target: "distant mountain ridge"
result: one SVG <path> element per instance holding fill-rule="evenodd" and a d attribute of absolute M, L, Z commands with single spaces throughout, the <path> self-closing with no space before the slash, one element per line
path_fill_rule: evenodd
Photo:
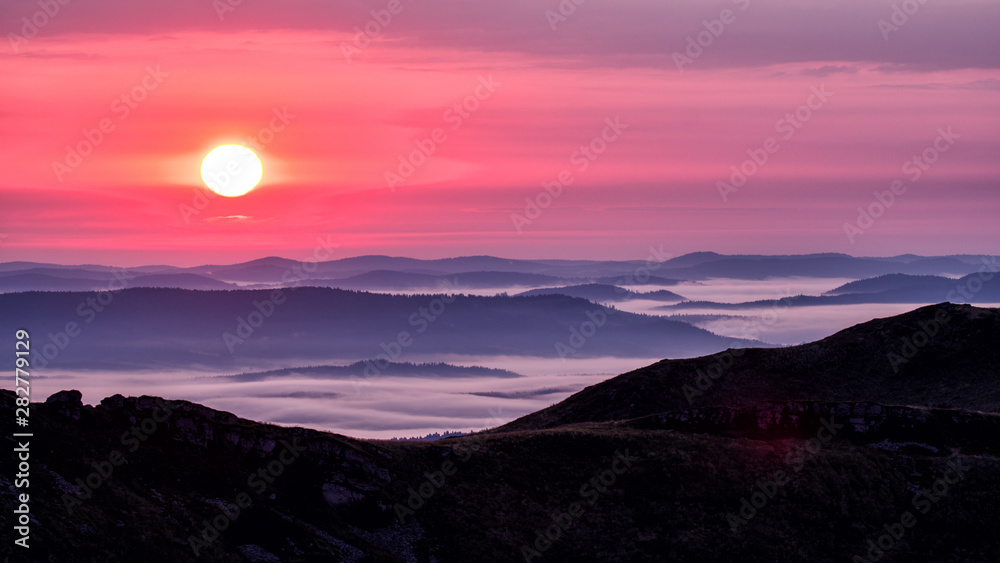
<path fill-rule="evenodd" d="M 384 256 L 360 256 L 309 264 L 307 278 L 319 280 L 346 279 L 378 272 L 394 272 L 398 276 L 446 276 L 487 272 L 547 276 L 571 283 L 608 283 L 616 285 L 633 285 L 635 281 L 652 280 L 661 285 L 680 280 L 700 280 L 718 277 L 737 279 L 761 279 L 793 276 L 866 278 L 888 274 L 933 275 L 961 276 L 977 272 L 984 264 L 996 266 L 997 257 L 961 255 L 930 257 L 910 255 L 881 258 L 857 257 L 832 253 L 779 256 L 749 255 L 724 255 L 711 252 L 698 252 L 667 259 L 661 249 L 651 253 L 649 260 L 602 261 L 598 260 L 527 260 L 477 256 L 429 260 Z M 70 266 L 29 262 L 0 263 L 0 273 L 42 273 L 46 270 L 76 271 L 82 278 L 91 279 L 95 273 L 123 271 L 147 274 L 195 274 L 228 283 L 285 283 L 289 272 L 303 270 L 302 263 L 284 258 L 267 257 L 238 264 L 224 265 L 206 265 L 183 268 L 171 266 L 147 266 L 128 268 L 94 265 Z M 361 284 L 349 288 L 372 289 Z M 26 286 L 19 286 L 22 292 L 33 288 Z M 360 278 L 351 283 L 365 281 Z"/>
<path fill-rule="evenodd" d="M 237 289 L 237 285 L 217 280 L 213 278 L 189 273 L 142 273 L 130 272 L 118 277 L 113 274 L 74 270 L 45 270 L 47 273 L 40 273 L 44 269 L 35 269 L 29 273 L 7 272 L 0 274 L 0 292 L 41 291 L 89 291 L 93 292 L 120 289 L 124 287 L 155 287 L 198 290 L 214 290 Z"/>
<path fill-rule="evenodd" d="M 644 358 L 690 356 L 718 351 L 733 345 L 765 345 L 751 341 L 725 338 L 683 322 L 609 309 L 585 300 L 558 295 L 529 297 L 453 295 L 394 295 L 302 286 L 298 289 L 205 291 L 147 288 L 132 288 L 105 295 L 111 301 L 101 306 L 93 293 L 31 292 L 0 294 L 0 331 L 30 327 L 42 345 L 53 344 L 51 365 L 114 369 L 152 367 L 209 367 L 228 371 L 250 365 L 280 365 L 353 361 L 384 354 L 392 361 L 405 361 L 412 354 L 515 355 L 555 358 L 618 357 Z"/>
<path fill-rule="evenodd" d="M 657 307 L 660 310 L 677 310 L 703 308 L 727 310 L 741 310 L 753 307 L 782 306 L 798 307 L 884 303 L 901 303 L 926 304 L 949 300 L 966 303 L 987 304 L 1000 303 L 1000 275 L 986 272 L 971 274 L 955 279 L 940 276 L 896 274 L 889 274 L 847 283 L 818 296 L 799 295 L 783 298 L 734 303 L 723 303 L 707 301 L 689 301 Z"/>

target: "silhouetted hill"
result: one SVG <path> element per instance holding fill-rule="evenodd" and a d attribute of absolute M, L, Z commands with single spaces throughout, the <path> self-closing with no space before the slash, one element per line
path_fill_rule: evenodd
<path fill-rule="evenodd" d="M 546 275 L 517 272 L 464 272 L 446 275 L 438 275 L 382 270 L 377 270 L 341 279 L 311 279 L 306 282 L 310 285 L 317 285 L 365 291 L 395 291 L 432 290 L 443 291 L 456 287 L 468 289 L 527 287 L 565 282 L 560 278 Z"/>
<path fill-rule="evenodd" d="M 64 270 L 65 274 L 53 274 L 59 270 L 47 270 L 48 273 L 19 273 L 13 272 L 0 275 L 0 292 L 51 291 L 67 291 L 84 292 L 105 291 L 109 289 L 121 289 L 125 283 L 130 287 L 152 287 L 203 290 L 235 289 L 237 286 L 208 277 L 186 273 L 150 274 L 141 274 L 130 272 L 120 272 L 116 274 L 108 272 L 85 272 L 81 270 Z M 86 277 L 74 277 L 81 273 Z"/>
<path fill-rule="evenodd" d="M 929 275 L 919 276 L 904 274 L 885 274 L 885 275 L 849 282 L 825 293 L 824 295 L 838 295 L 856 293 L 872 293 L 918 287 L 923 288 L 930 288 L 938 291 L 950 289 L 956 284 L 955 280 L 941 276 L 933 276 Z"/>
<path fill-rule="evenodd" d="M 668 290 L 660 290 L 643 293 L 636 292 L 612 285 L 596 284 L 584 284 L 571 286 L 535 289 L 518 294 L 518 296 L 561 295 L 581 298 L 596 302 L 620 302 L 638 299 L 645 299 L 659 301 L 679 301 L 685 298 Z"/>
<path fill-rule="evenodd" d="M 720 405 L 738 407 L 755 405 L 769 401 L 868 401 L 900 405 L 946 404 L 968 410 L 1000 412 L 1000 310 L 945 303 L 926 307 L 896 317 L 877 319 L 847 329 L 816 342 L 788 348 L 733 350 L 701 358 L 666 360 L 619 376 L 584 389 L 556 405 L 501 426 L 500 431 L 549 428 L 576 423 L 631 419 L 666 411 L 678 411 Z"/>
<path fill-rule="evenodd" d="M 697 280 L 711 278 L 760 279 L 789 276 L 866 278 L 888 274 L 933 275 L 961 276 L 977 272 L 984 267 L 998 268 L 995 257 L 957 255 L 940 257 L 922 257 L 911 255 L 883 258 L 854 257 L 836 253 L 773 256 L 747 255 L 728 256 L 710 252 L 697 252 L 673 258 L 663 262 L 640 260 L 613 261 L 577 260 L 525 260 L 480 256 L 461 257 L 431 260 L 383 256 L 362 256 L 310 263 L 305 271 L 301 262 L 279 257 L 269 257 L 231 265 L 205 265 L 187 268 L 168 266 L 147 266 L 127 268 L 128 272 L 142 274 L 195 274 L 226 282 L 273 284 L 287 284 L 290 274 L 296 277 L 308 270 L 308 278 L 318 280 L 343 279 L 375 272 L 438 276 L 486 272 L 548 276 L 566 284 L 571 280 L 617 285 L 643 283 L 670 285 L 679 280 Z M 112 273 L 123 269 L 109 266 L 89 265 L 66 266 L 29 262 L 0 263 L 0 272 L 40 273 L 52 275 L 51 270 L 61 270 Z M 663 254 L 662 248 L 651 252 L 651 258 Z M 90 273 L 74 276 L 89 279 Z M 491 287 L 483 281 L 482 287 Z"/>
<path fill-rule="evenodd" d="M 888 259 L 860 258 L 845 255 L 831 254 L 832 255 L 724 257 L 712 260 L 681 260 L 679 264 L 694 263 L 689 266 L 679 267 L 668 261 L 657 274 L 681 279 L 696 280 L 709 278 L 764 279 L 771 277 L 789 277 L 794 276 L 828 278 L 865 278 L 893 273 L 933 275 L 949 274 L 954 275 L 966 275 L 977 271 L 982 264 L 969 263 L 953 258 L 944 258 L 906 262 Z"/>
<path fill-rule="evenodd" d="M 248 262 L 231 265 L 205 265 L 187 269 L 189 272 L 212 277 L 220 280 L 234 282 L 262 282 L 281 283 L 283 277 L 287 277 L 290 272 L 296 272 L 296 266 L 301 273 L 301 263 L 292 260 L 276 257 L 268 257 Z"/>
<path fill-rule="evenodd" d="M 497 297 L 374 294 L 333 289 L 304 287 L 292 290 L 195 291 L 139 288 L 104 294 L 30 292 L 0 295 L 0 330 L 11 332 L 28 326 L 43 347 L 50 333 L 63 345 L 51 362 L 52 366 L 100 368 L 209 366 L 231 370 L 269 360 L 282 365 L 363 359 L 386 353 L 390 360 L 406 360 L 408 354 L 514 355 L 549 357 L 640 357 L 691 356 L 718 351 L 735 342 L 755 343 L 728 339 L 678 321 L 617 311 L 567 296 Z M 81 333 L 71 337 L 60 336 L 73 321 Z"/>
<path fill-rule="evenodd" d="M 237 289 L 236 285 L 207 277 L 188 273 L 179 273 L 175 274 L 153 274 L 137 275 L 128 282 L 129 287 L 172 288 L 194 290 L 208 290 Z"/>
<path fill-rule="evenodd" d="M 906 299 L 908 303 L 915 299 L 929 298 L 933 300 L 933 296 L 951 296 L 955 301 L 964 300 L 971 303 L 981 302 L 992 303 L 1000 302 L 1000 277 L 986 271 L 984 275 L 972 274 L 955 279 L 938 276 L 915 276 L 903 274 L 891 274 L 848 283 L 832 290 L 824 295 L 872 294 L 876 302 L 893 302 L 889 299 Z"/>
<path fill-rule="evenodd" d="M 117 269 L 111 266 L 95 265 L 64 265 L 23 261 L 13 261 L 0 263 L 0 272 L 6 272 L 26 270 L 51 269 L 85 270 L 88 271 L 104 271 L 109 272 Z"/>
<path fill-rule="evenodd" d="M 512 371 L 478 366 L 459 366 L 443 363 L 426 363 L 390 362 L 379 369 L 381 377 L 409 377 L 442 379 L 464 377 L 492 377 L 515 378 L 523 376 Z M 366 362 L 362 361 L 343 366 L 311 366 L 244 373 L 218 377 L 241 381 L 255 381 L 292 376 L 328 379 L 342 379 L 354 377 L 363 378 L 365 374 Z"/>
<path fill-rule="evenodd" d="M 46 267 L 33 267 L 20 269 L 0 270 L 0 279 L 9 278 L 18 276 L 35 275 L 45 276 L 55 278 L 65 278 L 83 280 L 92 280 L 107 281 L 113 278 L 113 272 L 108 269 L 88 269 L 73 267 L 44 266 Z M 17 263 L 8 263 L 3 266 L 11 266 Z"/>
<path fill-rule="evenodd" d="M 657 286 L 673 286 L 678 284 L 685 280 L 672 279 L 656 276 L 643 276 L 640 282 L 634 274 L 628 276 L 606 277 L 598 277 L 589 281 L 598 284 L 621 286 L 650 285 Z"/>
<path fill-rule="evenodd" d="M 943 299 L 959 302 L 991 304 L 1000 302 L 1000 276 L 995 276 L 984 281 L 977 272 L 958 279 L 935 276 L 916 276 L 893 274 L 847 283 L 820 296 L 800 295 L 785 298 L 736 303 L 723 303 L 707 301 L 689 301 L 656 307 L 660 310 L 677 310 L 707 308 L 727 310 L 738 310 L 778 306 L 798 307 L 887 303 L 927 304 L 939 302 Z"/>
<path fill-rule="evenodd" d="M 694 561 L 710 563 L 841 562 L 863 555 L 910 510 L 901 540 L 883 544 L 894 559 L 922 563 L 992 563 L 1000 549 L 1000 512 L 988 508 L 1000 502 L 1000 415 L 938 408 L 916 408 L 865 402 L 765 402 L 752 407 L 711 407 L 614 422 L 579 424 L 539 431 L 481 433 L 432 441 L 370 441 L 305 429 L 261 424 L 185 401 L 115 395 L 94 406 L 82 405 L 78 391 L 64 391 L 30 405 L 32 438 L 15 438 L 7 416 L 1 441 L 8 452 L 30 443 L 31 555 L 33 561 L 181 563 L 199 561 L 253 562 L 302 561 L 455 563 L 528 561 Z M 11 530 L 15 501 L 9 472 L 0 475 L 0 524 Z M 0 389 L 0 409 L 14 412 L 14 393 Z M 10 541 L 0 544 L 0 556 L 24 556 Z"/>

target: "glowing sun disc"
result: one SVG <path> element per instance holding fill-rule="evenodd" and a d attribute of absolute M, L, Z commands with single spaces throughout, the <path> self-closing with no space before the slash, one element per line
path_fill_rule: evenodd
<path fill-rule="evenodd" d="M 201 176 L 206 185 L 215 192 L 225 197 L 236 197 L 244 195 L 253 189 L 260 181 L 262 177 L 262 163 L 253 151 L 241 145 L 222 145 L 209 152 L 205 157 L 201 166 Z"/>

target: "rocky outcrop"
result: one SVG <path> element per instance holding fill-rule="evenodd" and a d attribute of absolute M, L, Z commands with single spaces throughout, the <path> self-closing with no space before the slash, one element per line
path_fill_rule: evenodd
<path fill-rule="evenodd" d="M 47 405 L 51 405 L 55 408 L 55 412 L 62 416 L 75 420 L 79 418 L 82 407 L 82 393 L 77 390 L 64 390 L 56 393 L 47 398 L 45 402 Z"/>

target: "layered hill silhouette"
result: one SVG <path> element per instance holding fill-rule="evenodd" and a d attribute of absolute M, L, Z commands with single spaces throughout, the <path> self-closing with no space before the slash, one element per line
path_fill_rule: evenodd
<path fill-rule="evenodd" d="M 711 253 L 694 253 L 666 261 L 660 274 L 682 279 L 696 280 L 716 277 L 739 279 L 765 279 L 771 277 L 801 276 L 823 278 L 864 278 L 893 273 L 920 275 L 966 275 L 977 271 L 983 264 L 983 257 L 957 256 L 931 257 L 904 256 L 884 258 L 855 257 L 844 254 L 822 254 L 779 256 L 745 255 L 739 256 L 728 256 Z"/>
<path fill-rule="evenodd" d="M 546 410 L 490 432 L 426 442 L 360 440 L 311 430 L 261 424 L 184 401 L 114 395 L 93 406 L 83 405 L 78 391 L 63 391 L 32 405 L 31 470 L 32 558 L 63 561 L 266 561 L 431 562 L 570 561 L 839 562 L 844 561 L 993 562 L 1000 551 L 1000 512 L 988 508 L 1000 502 L 1000 460 L 997 349 L 998 310 L 944 304 L 862 324 L 812 344 L 784 349 L 729 351 L 735 362 L 692 405 L 674 391 L 717 363 L 721 356 L 659 363 L 593 386 Z M 921 330 L 929 338 L 898 372 L 879 361 Z M 0 523 L 10 529 L 15 503 L 7 472 L 0 476 Z M 17 447 L 8 416 L 3 439 L 8 452 Z M 15 394 L 2 390 L 0 406 L 13 413 Z M 0 555 L 16 555 L 10 542 L 2 543 Z"/>
<path fill-rule="evenodd" d="M 320 285 L 345 289 L 373 291 L 399 291 L 428 290 L 441 291 L 459 287 L 466 289 L 524 287 L 563 283 L 563 278 L 541 274 L 514 272 L 466 272 L 444 275 L 427 274 L 386 270 L 376 270 L 340 279 L 320 279 L 312 278 L 308 280 L 308 285 Z"/>
<path fill-rule="evenodd" d="M 647 292 L 636 292 L 613 285 L 599 284 L 585 284 L 581 285 L 535 289 L 520 293 L 518 296 L 561 295 L 586 299 L 595 302 L 621 302 L 639 299 L 646 299 L 656 301 L 676 302 L 685 299 L 681 295 L 665 290 L 658 290 Z"/>
<path fill-rule="evenodd" d="M 113 273 L 82 270 L 62 270 L 38 268 L 29 270 L 0 273 L 0 292 L 39 291 L 103 291 L 122 288 L 126 284 L 130 287 L 150 287 L 207 290 L 235 289 L 239 286 L 209 277 L 190 273 L 155 273 L 147 274 L 131 272 L 119 277 Z"/>
<path fill-rule="evenodd" d="M 965 276 L 983 270 L 998 271 L 997 257 L 960 255 L 937 257 L 908 255 L 880 258 L 858 257 L 835 253 L 800 255 L 724 255 L 711 252 L 699 252 L 668 259 L 661 249 L 650 249 L 649 260 L 604 261 L 586 260 L 522 260 L 480 256 L 428 260 L 383 256 L 363 256 L 308 263 L 277 257 L 269 257 L 231 265 L 205 265 L 186 268 L 154 265 L 124 268 L 101 265 L 62 265 L 27 262 L 0 263 L 0 291 L 60 290 L 81 289 L 88 281 L 109 281 L 115 273 L 124 272 L 137 277 L 159 275 L 158 286 L 192 289 L 221 289 L 220 285 L 209 286 L 205 278 L 224 284 L 295 285 L 308 278 L 312 285 L 374 291 L 408 291 L 440 287 L 444 280 L 458 276 L 468 288 L 495 288 L 596 283 L 621 286 L 646 285 L 670 286 L 685 281 L 718 278 L 761 280 L 776 277 L 851 278 L 858 279 L 891 274 L 949 276 Z M 76 280 L 58 282 L 53 277 Z M 155 286 L 147 281 L 137 285 Z"/>
<path fill-rule="evenodd" d="M 903 274 L 891 274 L 849 282 L 821 295 L 798 295 L 780 299 L 771 299 L 737 303 L 724 303 L 708 301 L 688 301 L 657 307 L 662 310 L 679 310 L 701 308 L 709 308 L 723 310 L 738 310 L 773 306 L 806 307 L 815 306 L 902 303 L 911 304 L 926 304 L 948 299 L 969 303 L 993 304 L 1000 302 L 1000 276 L 990 272 L 965 275 L 956 279 L 938 276 L 914 276 Z"/>
<path fill-rule="evenodd" d="M 300 365 L 334 360 L 362 360 L 384 355 L 391 361 L 406 361 L 411 354 L 508 355 L 581 358 L 607 356 L 642 358 L 697 355 L 719 351 L 733 345 L 762 345 L 755 342 L 721 337 L 683 322 L 614 310 L 585 300 L 558 295 L 528 297 L 444 295 L 391 295 L 323 288 L 303 287 L 283 290 L 198 291 L 134 288 L 102 294 L 29 292 L 0 295 L 0 330 L 13 331 L 28 326 L 40 340 L 46 366 L 119 369 L 128 368 L 207 366 L 229 370 L 256 365 Z"/>
<path fill-rule="evenodd" d="M 950 296 L 954 299 L 972 303 L 1000 303 L 1000 276 L 992 272 L 987 272 L 972 274 L 955 279 L 938 276 L 915 276 L 903 274 L 891 274 L 847 283 L 826 293 L 827 296 L 840 296 L 844 295 L 869 296 L 870 302 L 907 302 L 933 300 L 935 296 Z"/>
<path fill-rule="evenodd" d="M 444 378 L 490 377 L 515 378 L 523 376 L 512 371 L 478 366 L 459 366 L 443 363 L 422 363 L 418 364 L 391 362 L 387 364 L 380 364 L 379 375 L 383 377 Z M 365 377 L 366 362 L 356 362 L 346 366 L 327 365 L 286 368 L 256 372 L 249 372 L 217 377 L 239 381 L 258 381 L 270 379 L 278 379 L 291 376 L 324 379 L 345 379 Z"/>

